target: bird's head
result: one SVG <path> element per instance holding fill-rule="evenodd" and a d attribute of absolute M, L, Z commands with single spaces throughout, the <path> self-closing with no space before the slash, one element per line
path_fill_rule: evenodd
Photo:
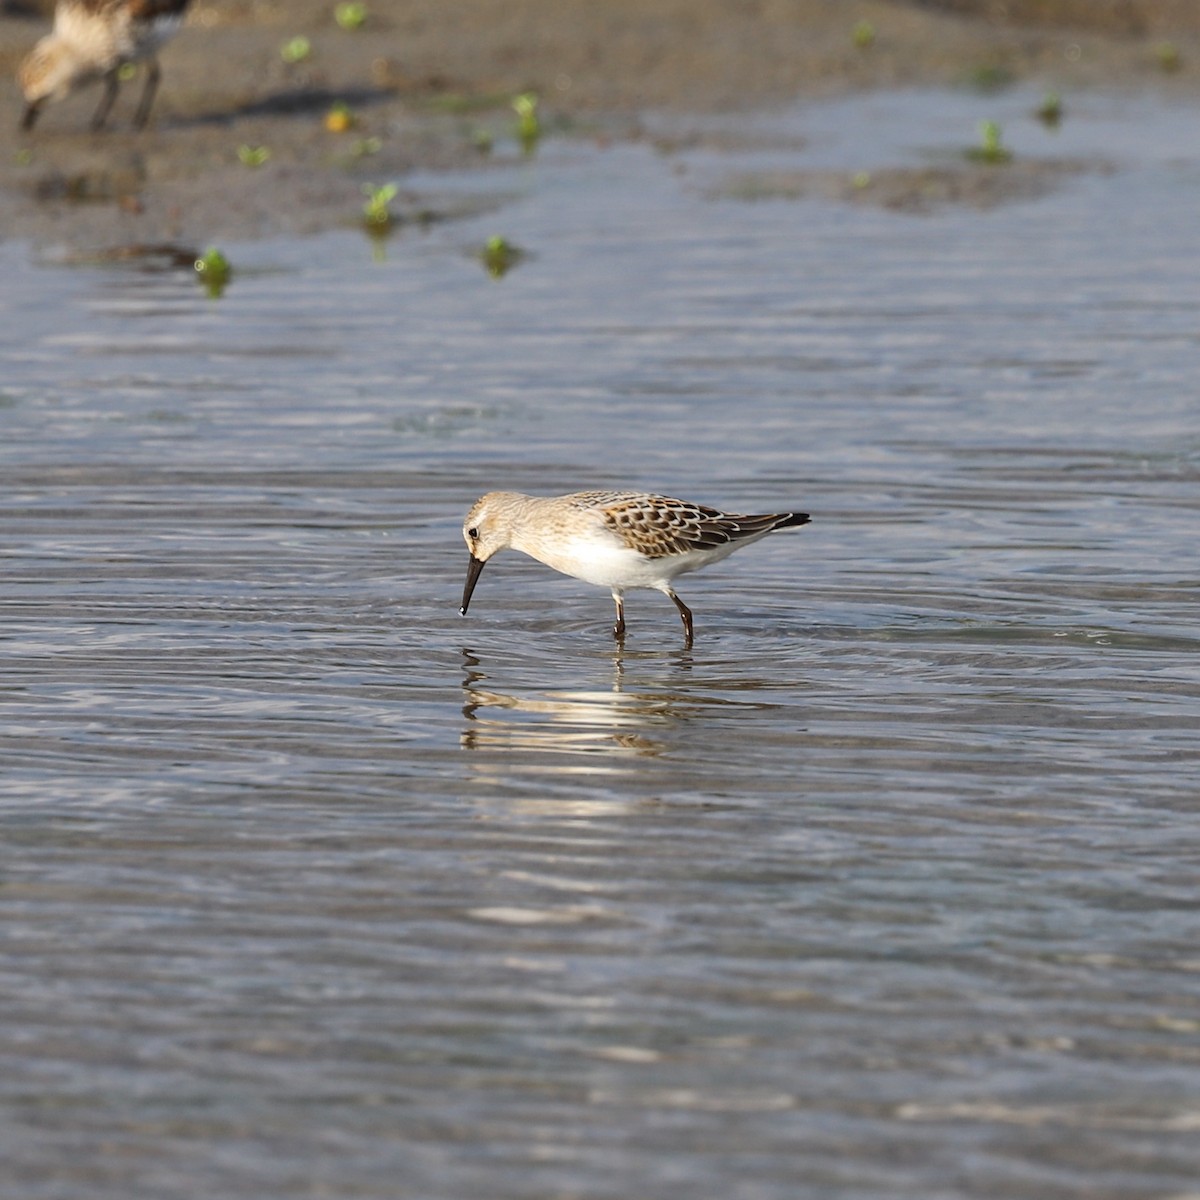
<path fill-rule="evenodd" d="M 21 63 L 17 73 L 17 79 L 28 105 L 40 104 L 47 100 L 58 100 L 97 77 L 97 71 L 78 56 L 69 44 L 52 34 L 41 39 Z"/>
<path fill-rule="evenodd" d="M 493 492 L 483 495 L 472 507 L 463 523 L 463 535 L 470 554 L 467 577 L 460 612 L 465 616 L 475 586 L 483 567 L 492 556 L 511 545 L 512 513 L 518 497 L 514 493 Z"/>

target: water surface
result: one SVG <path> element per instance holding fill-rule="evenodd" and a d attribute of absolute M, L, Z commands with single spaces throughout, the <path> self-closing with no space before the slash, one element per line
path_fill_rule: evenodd
<path fill-rule="evenodd" d="M 218 303 L 181 272 L 55 266 L 26 246 L 0 246 L 1 813 L 5 842 L 0 1004 L 0 1149 L 21 1197 L 653 1197 L 1192 1198 L 1200 1172 L 1200 966 L 1197 889 L 1200 638 L 1196 632 L 1200 336 L 1194 116 L 1135 98 L 1078 100 L 1056 135 L 1029 120 L 1030 95 L 998 99 L 937 95 L 861 99 L 762 118 L 746 152 L 550 142 L 535 162 L 418 187 L 512 191 L 498 214 L 393 237 L 381 262 L 357 232 L 228 248 L 238 274 Z M 456 613 L 467 558 L 458 527 L 474 496 L 495 486 L 549 494 L 593 486 L 646 486 L 737 509 L 801 506 L 815 517 L 680 585 L 698 623 L 692 651 L 663 596 L 632 593 L 624 650 L 611 642 L 609 597 L 513 554 L 488 566 L 466 621 Z M 1106 157 L 1031 203 L 912 216 L 856 203 L 714 200 L 712 184 L 731 171 L 947 161 L 986 115 L 1021 156 Z M 490 281 L 469 252 L 498 231 L 533 254 L 502 281 Z"/>

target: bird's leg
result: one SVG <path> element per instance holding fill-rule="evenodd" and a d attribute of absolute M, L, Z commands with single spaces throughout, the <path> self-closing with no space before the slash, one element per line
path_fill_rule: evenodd
<path fill-rule="evenodd" d="M 104 76 L 105 92 L 91 122 L 91 130 L 97 131 L 103 128 L 118 94 L 119 86 L 118 69 L 113 69 Z"/>
<path fill-rule="evenodd" d="M 621 640 L 625 637 L 626 628 L 624 614 L 623 598 L 621 593 L 615 591 L 612 593 L 616 608 L 616 620 L 613 631 L 614 638 Z"/>
<path fill-rule="evenodd" d="M 26 107 L 23 113 L 20 124 L 21 129 L 27 132 L 32 130 L 40 112 L 44 101 L 39 100 L 29 103 Z"/>
<path fill-rule="evenodd" d="M 146 76 L 141 97 L 134 121 L 135 128 L 142 129 L 146 126 L 151 108 L 157 91 L 161 73 L 157 59 L 152 58 L 147 62 L 146 71 Z"/>
<path fill-rule="evenodd" d="M 680 599 L 672 589 L 667 592 L 679 611 L 685 631 L 685 648 L 691 648 L 693 641 L 693 616 L 691 611 Z"/>

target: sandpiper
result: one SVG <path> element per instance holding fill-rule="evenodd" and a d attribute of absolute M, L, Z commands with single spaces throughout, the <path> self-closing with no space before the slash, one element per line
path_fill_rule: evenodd
<path fill-rule="evenodd" d="M 708 565 L 775 530 L 809 523 L 808 513 L 782 512 L 759 515 L 727 514 L 713 508 L 660 495 L 634 491 L 588 491 L 549 498 L 506 492 L 490 492 L 475 502 L 462 528 L 470 557 L 461 610 L 465 616 L 476 583 L 486 562 L 501 549 L 514 548 L 565 574 L 610 589 L 616 608 L 615 638 L 623 639 L 625 632 L 623 595 L 630 588 L 652 588 L 669 595 L 681 615 L 687 647 L 693 642 L 693 615 L 671 586 L 677 576 Z"/>
<path fill-rule="evenodd" d="M 97 80 L 103 80 L 106 89 L 90 125 L 94 131 L 102 128 L 118 95 L 121 68 L 143 60 L 146 64 L 145 82 L 133 124 L 138 128 L 145 127 L 161 75 L 156 53 L 181 25 L 189 0 L 57 0 L 52 33 L 41 39 L 21 64 L 17 78 L 27 101 L 20 127 L 31 130 L 47 100 L 57 100 Z"/>

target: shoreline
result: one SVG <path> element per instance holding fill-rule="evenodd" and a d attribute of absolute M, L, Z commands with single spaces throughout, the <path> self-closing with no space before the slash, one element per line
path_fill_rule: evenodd
<path fill-rule="evenodd" d="M 1191 98 L 1200 83 L 1200 14 L 1175 0 L 1089 0 L 1091 21 L 1081 22 L 1079 0 L 955 0 L 907 4 L 870 0 L 849 8 L 838 0 L 761 0 L 753 17 L 732 0 L 532 0 L 502 7 L 491 0 L 460 0 L 452 7 L 430 0 L 370 0 L 362 29 L 346 32 L 333 19 L 333 1 L 286 6 L 252 0 L 213 0 L 194 4 L 187 25 L 162 54 L 163 80 L 149 129 L 137 134 L 128 127 L 141 79 L 126 83 L 107 131 L 93 135 L 85 127 L 99 94 L 95 87 L 47 109 L 33 134 L 19 133 L 20 98 L 11 79 L 17 62 L 48 26 L 43 0 L 0 9 L 0 68 L 9 78 L 7 102 L 0 106 L 0 225 L 6 238 L 75 250 L 172 243 L 193 245 L 313 232 L 354 223 L 365 183 L 397 182 L 414 171 L 487 166 L 480 144 L 512 141 L 514 95 L 533 91 L 548 136 L 638 137 L 643 113 L 737 114 L 863 90 L 932 87 L 994 89 L 1020 81 L 1070 91 L 1154 90 Z M 312 51 L 302 62 L 285 63 L 279 49 L 296 35 L 307 38 Z M 351 128 L 332 133 L 325 119 L 339 100 L 352 110 Z M 865 22 L 872 38 L 854 41 L 857 22 Z"/>

